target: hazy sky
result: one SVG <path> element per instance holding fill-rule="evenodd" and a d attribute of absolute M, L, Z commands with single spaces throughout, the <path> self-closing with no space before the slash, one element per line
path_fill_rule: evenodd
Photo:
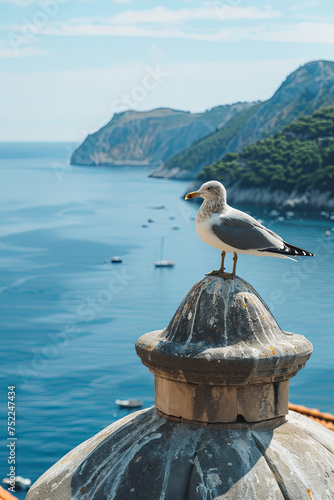
<path fill-rule="evenodd" d="M 1 92 L 0 141 L 74 140 L 79 141 L 108 121 L 113 113 L 131 107 L 140 111 L 163 106 L 194 111 L 201 111 L 220 104 L 269 98 L 288 74 L 299 66 L 311 60 L 326 59 L 334 60 L 334 0 L 283 0 L 274 2 L 239 0 L 178 1 L 84 0 L 0 0 L 0 86 Z"/>

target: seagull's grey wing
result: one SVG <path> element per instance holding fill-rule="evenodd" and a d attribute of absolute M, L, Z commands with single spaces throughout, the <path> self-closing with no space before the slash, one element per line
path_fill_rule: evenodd
<path fill-rule="evenodd" d="M 277 235 L 263 226 L 250 216 L 240 211 L 233 209 L 226 213 L 221 215 L 218 221 L 211 226 L 213 233 L 222 241 L 226 244 L 237 249 L 244 250 L 257 250 L 273 248 L 280 249 L 284 246 L 283 240 Z"/>

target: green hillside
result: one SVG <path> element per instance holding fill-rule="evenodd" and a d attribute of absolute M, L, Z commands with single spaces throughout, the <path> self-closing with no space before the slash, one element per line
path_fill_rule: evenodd
<path fill-rule="evenodd" d="M 334 106 L 322 107 L 310 115 L 299 118 L 274 135 L 258 141 L 242 149 L 241 153 L 228 153 L 219 161 L 204 168 L 198 177 L 203 181 L 214 179 L 220 180 L 227 186 L 237 183 L 239 187 L 269 187 L 273 190 L 282 190 L 288 192 L 295 190 L 300 193 L 313 189 L 334 192 Z"/>

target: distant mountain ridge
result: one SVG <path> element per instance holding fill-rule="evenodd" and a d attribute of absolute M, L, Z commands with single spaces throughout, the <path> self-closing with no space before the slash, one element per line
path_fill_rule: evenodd
<path fill-rule="evenodd" d="M 289 75 L 270 99 L 264 102 L 250 103 L 239 103 L 215 107 L 202 113 L 193 113 L 165 108 L 142 112 L 129 110 L 115 115 L 106 126 L 88 136 L 72 155 L 71 163 L 82 165 L 127 165 L 132 164 L 157 166 L 150 176 L 174 179 L 188 179 L 194 182 L 198 175 L 202 181 L 211 178 L 219 178 L 229 184 L 229 198 L 232 203 L 251 203 L 270 206 L 288 206 L 330 209 L 334 211 L 334 192 L 331 167 L 334 163 L 328 163 L 321 150 L 318 156 L 308 130 L 308 136 L 301 148 L 297 142 L 304 139 L 300 137 L 287 145 L 286 126 L 300 125 L 299 119 L 303 116 L 307 117 L 320 108 L 334 105 L 334 61 L 315 61 L 306 64 Z M 272 140 L 277 140 L 281 149 L 293 147 L 296 154 L 291 164 L 280 157 L 282 151 L 273 146 Z M 264 146 L 260 141 L 269 137 L 269 142 L 263 144 L 267 151 L 265 155 L 256 159 L 255 148 Z M 254 162 L 246 160 L 245 146 L 250 147 Z M 317 171 L 317 181 L 313 186 L 310 172 Z M 242 153 L 237 157 L 224 156 L 229 153 Z M 298 165 L 296 172 L 291 172 L 292 164 Z M 271 138 L 281 131 L 281 136 Z M 324 166 L 325 172 L 320 168 L 320 164 Z M 256 177 L 260 183 L 256 184 Z"/>
<path fill-rule="evenodd" d="M 289 75 L 270 99 L 247 109 L 242 113 L 230 120 L 224 127 L 199 141 L 189 148 L 184 150 L 166 161 L 164 165 L 156 169 L 150 176 L 157 177 L 185 179 L 194 179 L 204 166 L 217 161 L 229 152 L 239 152 L 241 148 L 278 131 L 300 116 L 309 114 L 323 106 L 334 104 L 334 62 L 328 61 L 315 61 L 306 64 Z"/>
<path fill-rule="evenodd" d="M 197 140 L 213 132 L 253 105 L 253 103 L 237 103 L 235 104 L 218 106 L 202 113 L 193 113 L 167 108 L 159 108 L 151 111 L 141 112 L 130 110 L 114 115 L 110 122 L 93 134 L 88 135 L 84 141 L 74 152 L 71 159 L 71 164 L 86 165 L 122 165 L 137 164 L 158 166 L 177 153 L 190 146 Z"/>

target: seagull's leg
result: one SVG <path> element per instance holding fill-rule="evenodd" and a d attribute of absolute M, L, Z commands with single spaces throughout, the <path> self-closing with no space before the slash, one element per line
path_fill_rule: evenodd
<path fill-rule="evenodd" d="M 226 254 L 226 252 L 224 251 L 222 251 L 221 256 L 221 261 L 220 272 L 224 273 L 224 262 Z"/>
<path fill-rule="evenodd" d="M 233 268 L 232 273 L 225 273 L 224 270 L 223 264 L 225 256 L 223 258 L 223 253 L 225 254 L 225 252 L 222 253 L 222 266 L 220 270 L 220 271 L 217 272 L 217 275 L 219 275 L 225 279 L 234 279 L 236 275 L 236 266 L 238 258 L 237 252 L 236 254 L 234 251 L 233 262 Z"/>
<path fill-rule="evenodd" d="M 236 254 L 234 251 L 233 263 L 234 261 L 232 273 L 233 277 L 235 277 L 236 273 L 236 266 L 238 258 L 237 252 Z"/>

